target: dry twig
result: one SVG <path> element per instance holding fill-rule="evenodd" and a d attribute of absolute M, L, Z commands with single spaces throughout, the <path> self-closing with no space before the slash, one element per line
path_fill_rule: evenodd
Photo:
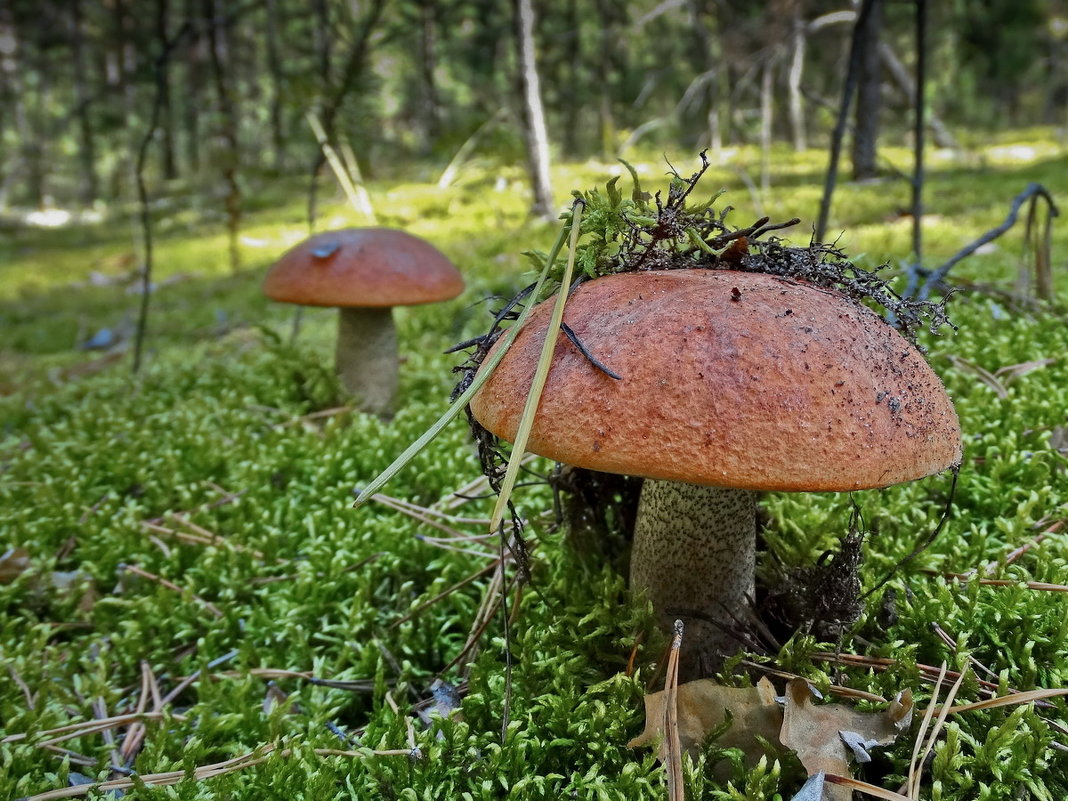
<path fill-rule="evenodd" d="M 674 623 L 674 633 L 669 653 L 665 689 L 665 713 L 664 728 L 666 744 L 665 764 L 667 768 L 668 801 L 685 801 L 685 790 L 682 771 L 682 751 L 679 734 L 677 692 L 678 688 L 678 673 L 680 654 L 683 636 L 683 622 L 677 619 Z"/>
<path fill-rule="evenodd" d="M 176 584 L 162 577 L 134 565 L 124 563 L 120 566 L 123 570 L 143 578 L 154 581 L 167 588 L 180 594 L 184 594 L 186 591 Z M 194 593 L 190 593 L 190 597 L 202 606 L 213 615 L 218 618 L 222 618 L 224 616 L 222 611 L 214 604 L 202 598 Z"/>
<path fill-rule="evenodd" d="M 927 757 L 931 753 L 935 742 L 951 710 L 951 705 L 966 675 L 966 670 L 961 673 L 947 694 L 946 699 L 939 712 L 929 736 L 927 734 L 937 703 L 939 692 L 946 674 L 946 663 L 943 661 L 935 688 L 916 739 L 906 785 L 906 796 L 911 799 L 919 799 L 920 784 L 922 779 L 922 767 Z"/>
<path fill-rule="evenodd" d="M 140 783 L 150 787 L 173 785 L 188 779 L 200 781 L 254 767 L 264 762 L 272 756 L 276 758 L 288 758 L 299 751 L 292 747 L 279 748 L 274 744 L 266 744 L 251 751 L 228 760 L 198 767 L 191 770 L 186 769 L 150 774 L 141 774 L 135 777 L 118 779 L 51 790 L 24 799 L 24 801 L 52 801 L 56 799 L 84 796 L 94 791 L 103 793 L 128 790 Z M 311 750 L 315 755 L 323 757 L 338 756 L 359 759 L 364 759 L 374 756 L 411 756 L 411 749 L 396 749 L 374 750 L 370 749 L 350 750 L 316 748 Z"/>
<path fill-rule="evenodd" d="M 183 715 L 145 712 L 140 714 L 126 714 L 76 723 L 37 732 L 36 735 L 51 738 L 46 740 L 35 743 L 35 747 L 45 747 L 86 735 L 127 725 L 136 721 L 157 720 L 169 719 L 183 722 L 187 719 Z M 19 733 L 6 736 L 0 740 L 0 744 L 5 744 L 26 741 L 30 735 L 26 733 Z"/>

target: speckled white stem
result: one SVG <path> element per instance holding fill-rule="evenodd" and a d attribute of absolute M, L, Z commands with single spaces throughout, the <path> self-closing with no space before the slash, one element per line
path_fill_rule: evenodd
<path fill-rule="evenodd" d="M 336 369 L 344 389 L 354 397 L 362 410 L 381 416 L 388 416 L 392 413 L 394 397 L 398 386 L 398 356 L 395 330 L 391 307 L 381 308 L 339 308 L 339 322 L 336 349 Z"/>
<path fill-rule="evenodd" d="M 673 620 L 683 619 L 685 627 L 680 663 L 680 681 L 709 676 L 721 663 L 724 656 L 738 650 L 739 642 L 725 632 L 746 619 L 745 607 L 754 590 L 756 512 L 756 492 L 726 489 L 647 479 L 643 485 L 638 508 L 631 561 L 631 591 L 648 596 L 664 629 L 670 631 Z"/>

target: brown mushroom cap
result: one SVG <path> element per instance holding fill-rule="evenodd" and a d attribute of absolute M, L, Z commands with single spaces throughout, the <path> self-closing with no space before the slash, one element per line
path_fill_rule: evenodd
<path fill-rule="evenodd" d="M 463 292 L 464 283 L 459 271 L 441 252 L 425 241 L 403 231 L 384 228 L 351 228 L 317 234 L 287 251 L 269 271 L 263 283 L 264 294 L 273 300 L 303 305 L 349 307 L 384 307 L 430 303 L 449 299 Z"/>
<path fill-rule="evenodd" d="M 759 274 L 712 270 L 675 270 L 619 274 L 581 284 L 566 303 L 564 319 L 593 357 L 623 377 L 616 381 L 593 366 L 570 341 L 560 337 L 527 448 L 554 460 L 594 470 L 714 486 L 756 490 L 835 491 L 881 487 L 929 475 L 960 463 L 960 423 L 941 383 L 917 349 L 872 311 L 837 293 L 800 281 Z M 513 439 L 548 325 L 551 301 L 536 307 L 505 358 L 470 403 L 475 417 L 495 435 Z"/>

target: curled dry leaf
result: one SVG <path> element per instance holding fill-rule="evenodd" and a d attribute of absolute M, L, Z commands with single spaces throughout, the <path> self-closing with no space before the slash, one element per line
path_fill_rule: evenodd
<path fill-rule="evenodd" d="M 0 583 L 5 584 L 12 583 L 16 578 L 29 569 L 31 563 L 30 554 L 26 549 L 19 547 L 7 549 L 0 557 Z"/>
<path fill-rule="evenodd" d="M 30 585 L 38 598 L 43 598 L 51 592 L 63 597 L 73 597 L 75 593 L 81 591 L 76 609 L 81 612 L 90 612 L 97 599 L 97 592 L 91 577 L 79 571 L 55 571 L 46 573 L 36 572 L 30 579 Z M 29 552 L 23 547 L 13 547 L 0 554 L 0 584 L 9 584 L 33 568 L 32 560 Z"/>
<path fill-rule="evenodd" d="M 286 714 L 292 714 L 295 710 L 294 708 L 284 709 L 289 703 L 289 696 L 272 680 L 268 682 L 262 704 L 262 710 L 264 714 L 268 716 L 277 708 L 283 708 Z"/>
<path fill-rule="evenodd" d="M 754 764 L 767 752 L 762 740 L 777 747 L 784 714 L 776 702 L 774 689 L 768 678 L 762 678 L 755 688 L 732 688 L 722 686 L 707 678 L 679 685 L 677 689 L 677 712 L 679 739 L 682 750 L 691 754 L 697 753 L 710 732 L 722 726 L 729 714 L 733 724 L 716 741 L 721 747 L 738 748 L 745 754 L 747 763 Z M 664 761 L 666 754 L 663 730 L 665 691 L 645 695 L 646 728 L 640 735 L 629 742 L 628 747 L 638 747 L 652 744 L 658 738 L 662 738 L 658 759 Z"/>
<path fill-rule="evenodd" d="M 1063 456 L 1068 457 L 1068 427 L 1060 426 L 1053 427 L 1049 442 L 1051 448 Z"/>
<path fill-rule="evenodd" d="M 857 732 L 842 730 L 839 734 L 843 742 L 852 750 L 854 760 L 861 764 L 865 764 L 871 761 L 870 749 L 878 745 L 878 741 L 873 739 L 866 739 Z"/>
<path fill-rule="evenodd" d="M 50 583 L 52 589 L 63 595 L 73 597 L 79 592 L 77 607 L 79 612 L 88 613 L 92 610 L 98 598 L 98 593 L 92 577 L 81 571 L 54 571 L 47 575 L 42 585 L 38 587 L 39 592 L 46 589 Z"/>
<path fill-rule="evenodd" d="M 913 707 L 911 692 L 906 690 L 884 712 L 863 712 L 841 704 L 815 704 L 808 684 L 803 679 L 794 679 L 787 683 L 781 742 L 795 752 L 810 775 L 820 772 L 848 776 L 850 761 L 856 758 L 856 746 L 861 745 L 865 753 L 873 747 L 889 745 L 910 724 Z M 849 801 L 853 793 L 849 788 L 835 785 L 824 785 L 825 801 Z"/>

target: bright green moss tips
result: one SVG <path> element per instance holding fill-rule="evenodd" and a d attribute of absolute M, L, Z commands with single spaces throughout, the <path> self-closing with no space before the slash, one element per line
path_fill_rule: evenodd
<path fill-rule="evenodd" d="M 512 719 L 503 745 L 500 734 L 505 686 L 503 633 L 495 617 L 474 656 L 442 678 L 468 687 L 458 715 L 422 721 L 390 710 L 387 692 L 404 713 L 463 647 L 487 588 L 488 575 L 432 601 L 491 562 L 433 543 L 439 532 L 378 503 L 353 512 L 351 488 L 366 484 L 437 418 L 455 378 L 445 348 L 485 330 L 488 293 L 511 296 L 524 284 L 522 249 L 548 252 L 558 229 L 527 223 L 522 193 L 493 191 L 492 177 L 472 172 L 446 191 L 415 183 L 378 188 L 386 224 L 412 228 L 462 264 L 471 290 L 453 303 L 398 312 L 404 404 L 391 423 L 341 409 L 329 362 L 334 319 L 309 310 L 296 345 L 289 345 L 290 312 L 259 299 L 257 270 L 226 278 L 225 244 L 210 224 L 188 210 L 160 242 L 158 291 L 146 371 L 131 381 L 127 356 L 74 347 L 104 327 L 119 328 L 136 301 L 121 284 L 80 288 L 78 306 L 61 285 L 87 279 L 90 268 L 117 276 L 129 239 L 126 225 L 19 237 L 0 257 L 0 551 L 17 544 L 29 552 L 29 569 L 0 585 L 0 737 L 27 732 L 31 739 L 0 745 L 0 798 L 19 798 L 66 786 L 71 777 L 106 778 L 112 749 L 99 733 L 58 744 L 76 753 L 68 758 L 34 746 L 48 729 L 136 708 L 147 670 L 164 694 L 200 670 L 174 700 L 169 718 L 149 723 L 133 768 L 142 773 L 196 768 L 282 741 L 296 750 L 235 774 L 127 793 L 131 799 L 535 799 L 661 799 L 664 773 L 651 752 L 624 746 L 643 727 L 641 697 L 664 648 L 646 609 L 630 603 L 620 571 L 576 557 L 551 525 L 552 492 L 536 481 L 550 466 L 536 461 L 516 502 L 530 526 L 532 584 L 520 595 L 511 632 Z M 912 687 L 921 710 L 930 698 L 929 667 L 984 664 L 996 692 L 1068 686 L 1068 594 L 1032 588 L 1068 584 L 1068 541 L 1062 528 L 1034 541 L 1068 514 L 1068 461 L 1061 452 L 1068 423 L 1068 325 L 1060 308 L 1027 309 L 967 288 L 951 302 L 955 334 L 921 339 L 956 404 L 964 432 L 964 459 L 948 525 L 938 538 L 866 605 L 841 650 L 894 661 L 882 667 L 836 667 L 825 661 L 839 644 L 798 636 L 765 658 L 826 688 L 832 680 L 886 697 Z M 1068 762 L 1061 747 L 1068 706 L 1056 699 L 1051 706 L 1010 707 L 951 716 L 934 752 L 922 793 L 940 801 L 1068 798 Z M 946 499 L 948 480 L 937 477 L 873 493 L 768 495 L 765 567 L 809 565 L 842 537 L 855 499 L 870 530 L 860 577 L 869 588 L 929 533 Z M 933 263 L 1002 219 L 1006 200 L 1029 180 L 1042 180 L 1059 197 L 1068 196 L 1068 170 L 1060 158 L 977 173 L 934 161 L 925 234 Z M 634 224 L 650 224 L 667 169 L 659 152 L 632 157 L 630 165 L 560 166 L 559 184 L 590 187 L 576 270 L 597 271 L 619 258 L 620 209 Z M 877 186 L 843 185 L 835 202 L 843 246 L 879 261 L 907 257 L 910 225 L 892 218 L 908 188 L 889 181 Z M 798 765 L 766 761 L 749 771 L 712 746 L 684 769 L 688 794 L 695 799 L 766 801 L 790 798 L 803 780 Z M 465 429 L 448 427 L 389 486 L 391 496 L 432 505 L 477 477 L 479 467 Z M 773 219 L 814 216 L 825 155 L 778 152 L 765 212 Z M 289 198 L 250 212 L 251 235 L 273 245 L 246 248 L 250 264 L 303 235 L 303 202 Z M 961 263 L 950 277 L 1011 286 L 1019 240 L 1011 231 L 993 253 Z M 866 777 L 895 788 L 907 773 L 913 742 L 905 735 Z M 706 183 L 729 188 L 740 221 L 758 217 L 732 164 L 711 166 Z M 312 749 L 408 748 L 408 718 L 421 757 L 322 757 Z M 493 499 L 475 497 L 452 512 L 485 521 Z M 1054 265 L 1066 263 L 1068 228 L 1054 229 Z M 975 571 L 1008 587 L 958 581 L 943 574 Z M 962 684 L 961 702 L 979 700 L 983 686 L 973 674 Z M 952 355 L 999 377 L 1001 393 Z M 883 155 L 901 167 L 908 152 L 889 146 Z M 1068 297 L 1068 271 L 1056 269 L 1057 288 Z M 483 534 L 483 524 L 455 523 L 466 534 Z M 693 154 L 668 154 L 675 164 L 689 164 Z M 1004 368 L 1051 360 L 1027 371 Z M 113 731 L 120 748 L 129 730 Z"/>

